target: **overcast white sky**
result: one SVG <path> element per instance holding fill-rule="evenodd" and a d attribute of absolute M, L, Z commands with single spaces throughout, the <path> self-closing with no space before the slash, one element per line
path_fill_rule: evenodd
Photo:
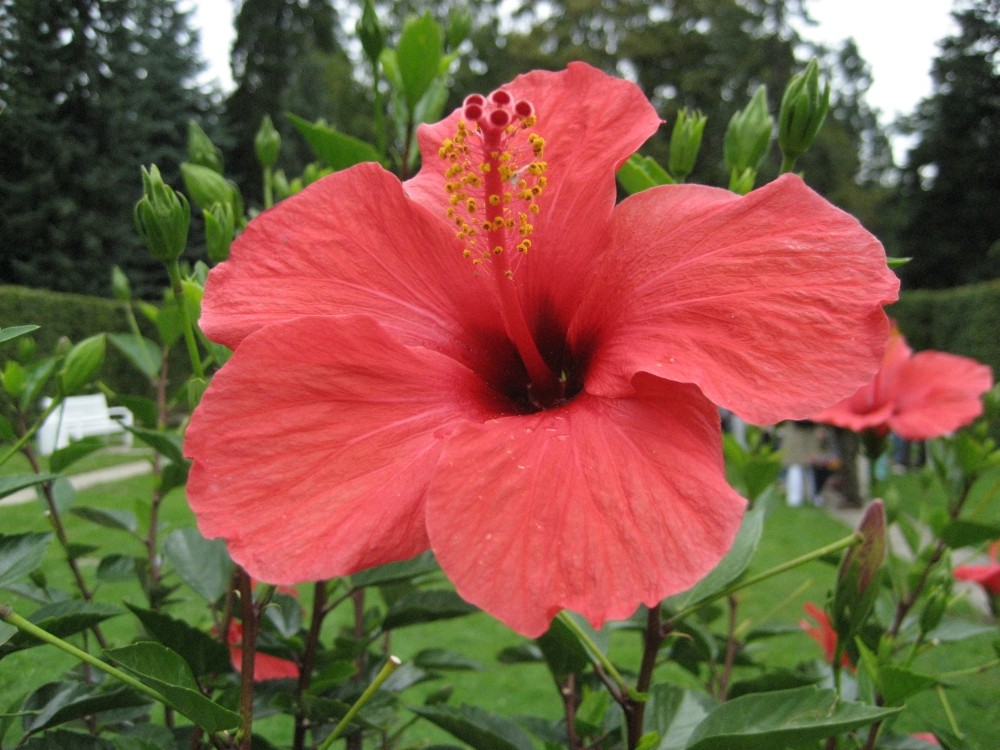
<path fill-rule="evenodd" d="M 872 67 L 874 83 L 868 94 L 868 103 L 881 111 L 883 123 L 888 124 L 900 114 L 910 114 L 920 99 L 930 93 L 931 85 L 929 75 L 931 62 L 937 51 L 937 42 L 954 30 L 950 12 L 953 0 L 808 0 L 807 7 L 819 25 L 802 31 L 805 37 L 834 45 L 849 37 L 855 39 L 862 54 Z M 233 35 L 233 0 L 190 0 L 196 6 L 195 25 L 201 30 L 203 53 L 210 66 L 209 80 L 217 79 L 225 90 L 230 87 L 229 50 Z"/>

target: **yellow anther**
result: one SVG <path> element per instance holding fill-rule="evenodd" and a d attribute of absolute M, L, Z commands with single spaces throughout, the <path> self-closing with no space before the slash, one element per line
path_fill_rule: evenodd
<path fill-rule="evenodd" d="M 496 245 L 493 249 L 493 253 L 494 255 L 498 255 L 502 254 L 503 250 L 502 246 Z"/>
<path fill-rule="evenodd" d="M 493 219 L 492 230 L 499 230 L 505 227 L 505 223 L 503 216 L 498 216 Z"/>
<path fill-rule="evenodd" d="M 468 248 L 464 248 L 466 249 L 463 249 L 462 254 L 464 258 L 470 258 L 472 253 L 471 252 Z"/>
<path fill-rule="evenodd" d="M 513 271 L 509 269 L 507 270 L 506 270 L 504 274 L 506 279 L 510 280 L 513 279 Z"/>
<path fill-rule="evenodd" d="M 530 204 L 529 207 L 529 211 L 534 214 L 536 214 L 540 213 L 540 207 L 536 204 Z"/>
<path fill-rule="evenodd" d="M 501 202 L 501 196 L 496 194 L 491 194 L 488 198 L 490 205 L 495 206 L 499 205 Z"/>
<path fill-rule="evenodd" d="M 491 172 L 491 165 L 487 162 L 480 164 L 479 169 L 484 174 Z"/>
<path fill-rule="evenodd" d="M 531 246 L 531 239 L 523 239 L 517 246 L 518 250 L 523 254 L 527 253 Z"/>
<path fill-rule="evenodd" d="M 477 206 L 475 199 L 469 198 L 466 202 L 466 208 L 469 213 L 475 213 Z"/>

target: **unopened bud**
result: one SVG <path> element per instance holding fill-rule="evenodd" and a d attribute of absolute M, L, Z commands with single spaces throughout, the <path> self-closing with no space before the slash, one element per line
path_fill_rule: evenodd
<path fill-rule="evenodd" d="M 222 175 L 223 169 L 223 163 L 221 151 L 214 145 L 209 137 L 193 119 L 188 125 L 188 161 L 207 168 Z"/>
<path fill-rule="evenodd" d="M 671 134 L 668 166 L 670 174 L 679 182 L 683 181 L 693 170 L 700 149 L 703 132 L 708 118 L 698 112 L 690 113 L 685 109 L 680 109 Z"/>
<path fill-rule="evenodd" d="M 132 299 L 132 291 L 130 283 L 126 275 L 119 266 L 115 265 L 112 269 L 112 290 L 114 297 L 120 301 L 127 302 Z"/>
<path fill-rule="evenodd" d="M 809 63 L 804 71 L 791 79 L 783 95 L 779 113 L 778 142 L 786 163 L 790 164 L 810 147 L 821 127 L 829 110 L 830 94 L 830 86 L 828 81 L 821 93 L 819 83 L 819 65 L 815 57 Z"/>
<path fill-rule="evenodd" d="M 181 170 L 186 190 L 197 205 L 202 208 L 207 208 L 216 203 L 231 203 L 236 212 L 238 198 L 235 186 L 218 173 L 204 166 L 186 162 L 181 165 Z"/>
<path fill-rule="evenodd" d="M 385 46 L 385 35 L 371 0 L 365 0 L 361 17 L 358 22 L 356 30 L 366 56 L 373 63 L 379 59 L 381 53 Z"/>
<path fill-rule="evenodd" d="M 205 225 L 206 249 L 209 259 L 215 263 L 223 262 L 228 257 L 235 230 L 235 219 L 231 205 L 227 203 L 214 203 L 211 208 L 202 210 Z"/>
<path fill-rule="evenodd" d="M 147 171 L 143 166 L 142 171 L 144 195 L 136 204 L 133 215 L 137 231 L 151 253 L 160 260 L 169 263 L 176 261 L 186 248 L 190 220 L 190 207 L 187 199 L 164 183 L 155 164 Z"/>
<path fill-rule="evenodd" d="M 754 187 L 757 174 L 756 170 L 752 168 L 747 168 L 743 170 L 733 169 L 731 173 L 729 188 L 732 192 L 742 195 L 749 193 Z"/>
<path fill-rule="evenodd" d="M 272 168 L 277 162 L 279 156 L 281 144 L 281 138 L 270 117 L 265 115 L 255 136 L 254 143 L 255 153 L 259 163 L 266 169 Z"/>
<path fill-rule="evenodd" d="M 731 119 L 724 136 L 724 158 L 730 172 L 737 171 L 742 174 L 748 169 L 758 170 L 767 154 L 772 135 L 773 119 L 768 110 L 766 87 L 762 85 L 758 88 L 745 109 L 737 111 Z"/>
<path fill-rule="evenodd" d="M 473 20 L 469 10 L 463 6 L 454 6 L 449 10 L 448 19 L 448 24 L 445 37 L 446 41 L 447 49 L 451 51 L 455 50 L 464 40 L 468 38 L 472 30 Z"/>
<path fill-rule="evenodd" d="M 845 553 L 839 572 L 832 604 L 833 625 L 843 643 L 850 642 L 860 630 L 871 611 L 877 598 L 886 551 L 886 518 L 882 500 L 874 500 L 867 509 L 858 527 L 858 531 L 862 537 L 861 541 Z"/>

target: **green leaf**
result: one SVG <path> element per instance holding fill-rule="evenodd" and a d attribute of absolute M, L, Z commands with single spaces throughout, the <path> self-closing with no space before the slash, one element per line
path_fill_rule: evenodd
<path fill-rule="evenodd" d="M 410 559 L 386 564 L 365 570 L 352 575 L 350 581 L 352 588 L 359 588 L 413 580 L 420 576 L 440 571 L 433 555 L 429 551 Z"/>
<path fill-rule="evenodd" d="M 384 630 L 464 616 L 478 611 L 477 608 L 461 599 L 457 594 L 449 590 L 433 590 L 431 591 L 419 591 L 408 594 L 393 603 L 386 614 L 382 624 Z"/>
<path fill-rule="evenodd" d="M 18 632 L 18 628 L 1 621 L 0 622 L 0 647 Z M 0 736 L 3 736 L 1 732 Z"/>
<path fill-rule="evenodd" d="M 45 474 L 19 474 L 4 476 L 0 476 L 0 498 L 4 497 L 25 488 L 47 481 L 53 480 L 57 478 L 56 474 L 47 473 Z"/>
<path fill-rule="evenodd" d="M 137 565 L 139 559 L 132 556 L 119 554 L 113 554 L 102 558 L 97 568 L 97 579 L 103 582 L 118 582 L 130 580 L 136 576 L 139 569 Z"/>
<path fill-rule="evenodd" d="M 853 702 L 840 701 L 835 690 L 808 687 L 743 696 L 724 703 L 712 711 L 694 730 L 685 746 L 686 750 L 730 750 L 737 747 L 741 750 L 771 750 L 779 747 L 798 746 L 819 741 L 828 737 L 872 724 L 898 712 L 899 708 L 881 708 Z"/>
<path fill-rule="evenodd" d="M 57 473 L 63 472 L 76 461 L 103 447 L 105 443 L 97 437 L 90 436 L 71 443 L 67 446 L 53 452 L 50 457 L 49 465 L 52 472 Z"/>
<path fill-rule="evenodd" d="M 411 17 L 406 20 L 396 48 L 396 54 L 403 86 L 403 93 L 408 109 L 411 115 L 415 112 L 417 105 L 438 74 L 442 54 L 443 36 L 441 28 L 428 11 L 423 16 Z"/>
<path fill-rule="evenodd" d="M 96 378 L 103 364 L 106 350 L 106 334 L 99 334 L 83 340 L 71 348 L 58 375 L 59 384 L 61 393 L 67 396 L 76 394 L 91 381 Z"/>
<path fill-rule="evenodd" d="M 102 527 L 111 529 L 124 530 L 135 534 L 138 529 L 138 520 L 133 513 L 128 511 L 90 507 L 75 507 L 70 512 L 74 515 Z"/>
<path fill-rule="evenodd" d="M 940 539 L 952 549 L 978 545 L 983 542 L 1000 538 L 1000 524 L 995 523 L 991 524 L 979 523 L 960 518 L 949 522 L 940 532 Z"/>
<path fill-rule="evenodd" d="M 230 669 L 229 650 L 216 639 L 183 621 L 162 613 L 134 606 L 126 603 L 126 607 L 136 615 L 149 635 L 161 644 L 178 653 L 187 663 L 195 675 L 202 675 L 214 673 L 227 673 Z"/>
<path fill-rule="evenodd" d="M 162 364 L 162 355 L 159 347 L 149 339 L 133 334 L 118 333 L 107 335 L 110 341 L 128 360 L 134 367 L 151 380 L 158 377 Z"/>
<path fill-rule="evenodd" d="M 634 194 L 650 188 L 666 184 L 673 184 L 674 180 L 670 176 L 654 159 L 634 153 L 619 169 L 616 175 L 619 182 L 626 192 Z"/>
<path fill-rule="evenodd" d="M 26 335 L 40 328 L 38 325 L 22 325 L 20 326 L 11 326 L 0 329 L 0 344 L 10 341 L 21 336 Z"/>
<path fill-rule="evenodd" d="M 466 743 L 474 750 L 533 750 L 532 742 L 519 726 L 509 719 L 491 714 L 480 708 L 471 706 L 456 707 L 444 705 L 410 707 L 411 711 L 448 732 L 458 739 Z"/>
<path fill-rule="evenodd" d="M 206 540 L 195 528 L 173 530 L 164 541 L 164 555 L 175 571 L 195 592 L 209 602 L 213 602 L 228 591 L 233 564 L 222 540 Z"/>
<path fill-rule="evenodd" d="M 910 697 L 933 687 L 940 682 L 932 676 L 921 674 L 910 670 L 892 665 L 885 665 L 881 668 L 880 677 L 880 689 L 886 705 L 903 707 L 906 700 Z"/>
<path fill-rule="evenodd" d="M 323 161 L 335 170 L 342 170 L 359 163 L 380 161 L 380 156 L 374 147 L 364 141 L 340 132 L 322 122 L 312 123 L 291 114 L 285 115 L 302 135 L 317 158 Z"/>
<path fill-rule="evenodd" d="M 668 606 L 679 610 L 711 597 L 741 576 L 748 567 L 759 544 L 763 530 L 764 516 L 763 510 L 758 508 L 746 512 L 740 529 L 730 550 L 714 568 L 692 588 L 667 600 Z"/>
<path fill-rule="evenodd" d="M 127 687 L 114 683 L 111 687 L 86 685 L 82 683 L 60 681 L 44 685 L 27 698 L 22 708 L 35 714 L 24 721 L 25 734 L 31 734 L 53 726 L 105 711 L 129 707 L 146 705 L 150 700 Z M 78 745 L 66 745 L 63 747 L 75 747 Z"/>
<path fill-rule="evenodd" d="M 591 657 L 586 647 L 581 641 L 576 632 L 568 626 L 559 618 L 554 618 L 548 631 L 535 640 L 538 645 L 549 669 L 558 684 L 563 682 L 570 673 L 582 673 L 591 663 Z"/>
<path fill-rule="evenodd" d="M 118 608 L 107 604 L 91 603 L 75 600 L 69 600 L 47 605 L 37 610 L 26 619 L 59 638 L 67 638 L 122 612 Z M 42 642 L 20 631 L 0 647 L 0 658 L 17 651 L 42 645 Z"/>
<path fill-rule="evenodd" d="M 4 587 L 25 577 L 35 570 L 42 562 L 47 548 L 53 537 L 52 533 L 27 533 L 15 535 L 0 535 L 0 587 Z"/>
<path fill-rule="evenodd" d="M 653 687 L 646 709 L 645 718 L 645 729 L 656 731 L 661 738 L 656 750 L 681 750 L 696 727 L 708 714 L 712 706 L 707 697 L 673 685 L 661 684 Z"/>
<path fill-rule="evenodd" d="M 107 650 L 106 654 L 145 684 L 161 693 L 168 700 L 168 705 L 210 733 L 233 728 L 240 725 L 241 719 L 238 714 L 210 700 L 203 695 L 187 662 L 177 653 L 158 643 L 140 642 L 128 646 Z"/>
<path fill-rule="evenodd" d="M 180 436 L 175 433 L 159 430 L 154 430 L 137 427 L 129 427 L 129 431 L 145 443 L 174 463 L 184 463 L 186 460 L 183 455 L 182 442 Z"/>
<path fill-rule="evenodd" d="M 480 671 L 484 668 L 480 663 L 459 653 L 446 649 L 433 648 L 422 650 L 413 657 L 412 663 L 425 670 L 447 670 Z"/>

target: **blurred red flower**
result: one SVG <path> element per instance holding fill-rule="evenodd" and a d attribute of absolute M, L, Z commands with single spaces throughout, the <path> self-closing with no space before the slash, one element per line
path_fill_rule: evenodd
<path fill-rule="evenodd" d="M 881 368 L 873 380 L 848 398 L 818 413 L 812 420 L 839 426 L 858 432 L 870 429 L 882 437 L 891 431 L 908 440 L 922 440 L 945 435 L 969 423 L 982 413 L 981 396 L 992 387 L 993 380 L 990 368 L 970 358 L 934 351 L 924 351 L 914 354 L 897 328 L 893 326 Z"/>
<path fill-rule="evenodd" d="M 825 611 L 808 601 L 804 606 L 805 611 L 815 624 L 811 623 L 807 620 L 800 620 L 800 626 L 806 634 L 821 646 L 826 661 L 832 664 L 835 656 L 838 636 L 833 628 Z M 841 666 L 849 668 L 853 668 L 846 650 L 841 657 Z"/>
<path fill-rule="evenodd" d="M 258 651 L 254 655 L 254 681 L 257 682 L 276 679 L 298 679 L 300 674 L 299 666 L 292 661 Z M 234 670 L 241 673 L 243 653 L 242 645 L 243 633 L 242 625 L 236 621 L 231 621 L 227 635 L 231 662 Z"/>
<path fill-rule="evenodd" d="M 995 596 L 1000 596 L 1000 561 L 997 560 L 1000 553 L 1000 541 L 996 541 L 990 545 L 988 554 L 991 562 L 987 564 L 975 565 L 961 565 L 954 568 L 953 573 L 956 579 L 975 582 L 979 584 L 991 594 Z"/>
<path fill-rule="evenodd" d="M 342 575 L 431 549 L 461 595 L 527 636 L 540 635 L 560 609 L 576 610 L 597 626 L 694 585 L 730 549 L 745 503 L 725 482 L 716 403 L 757 424 L 807 416 L 853 391 L 877 370 L 889 326 L 881 306 L 895 299 L 898 286 L 879 243 L 856 222 L 789 174 L 744 197 L 705 186 L 675 185 L 646 190 L 616 205 L 615 171 L 661 124 L 639 88 L 581 63 L 562 71 L 528 73 L 487 97 L 471 96 L 452 116 L 419 131 L 423 169 L 405 184 L 375 164 L 362 164 L 327 177 L 255 219 L 235 243 L 230 259 L 210 272 L 201 321 L 207 336 L 236 350 L 214 379 L 189 425 L 185 450 L 194 461 L 188 491 L 203 534 L 226 539 L 233 558 L 262 581 L 289 583 Z"/>

